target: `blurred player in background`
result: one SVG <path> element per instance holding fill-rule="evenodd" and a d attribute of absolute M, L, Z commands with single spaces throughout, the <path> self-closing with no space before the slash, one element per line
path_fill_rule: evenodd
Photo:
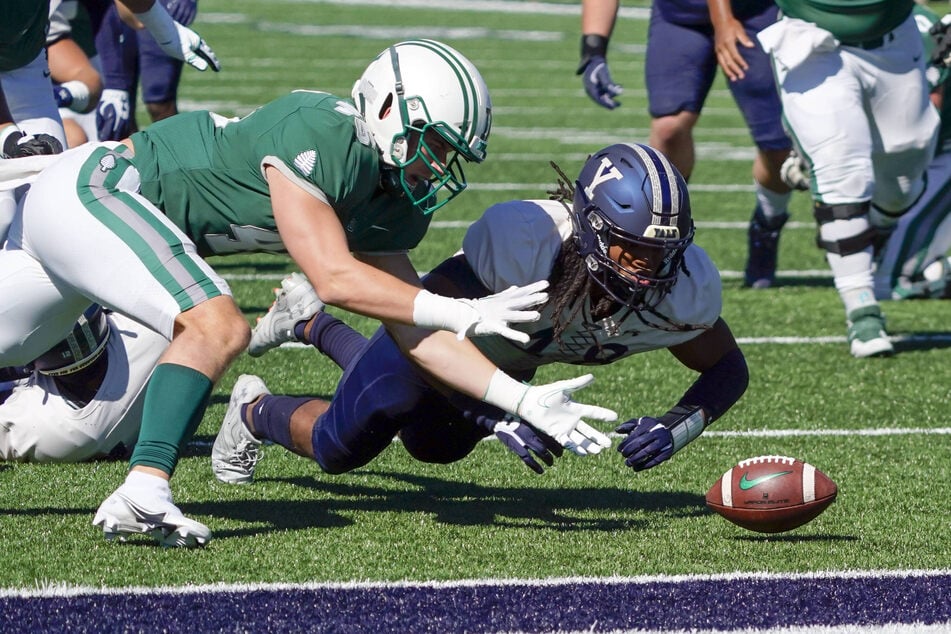
<path fill-rule="evenodd" d="M 667 414 L 632 418 L 616 429 L 627 436 L 618 447 L 628 466 L 638 471 L 661 464 L 690 442 L 741 398 L 749 381 L 745 359 L 721 314 L 721 289 L 718 271 L 704 251 L 692 243 L 693 225 L 686 183 L 671 162 L 649 146 L 615 144 L 589 157 L 573 187 L 563 173 L 554 199 L 511 201 L 490 207 L 465 235 L 462 252 L 438 265 L 423 281 L 432 291 L 460 297 L 477 297 L 543 277 L 550 281 L 551 295 L 538 322 L 516 326 L 530 337 L 523 344 L 498 337 L 479 338 L 474 343 L 505 372 L 529 380 L 539 366 L 555 363 L 606 366 L 638 353 L 665 348 L 700 376 Z M 446 463 L 465 458 L 482 438 L 494 434 L 538 474 L 562 451 L 543 428 L 519 418 L 515 407 L 505 411 L 468 398 L 428 375 L 402 353 L 387 330 L 381 327 L 369 341 L 336 318 L 320 311 L 322 304 L 304 277 L 295 274 L 286 280 L 271 311 L 260 321 L 251 338 L 252 352 L 259 353 L 288 339 L 309 343 L 345 369 L 333 400 L 270 395 L 261 378 L 244 374 L 235 384 L 228 410 L 212 451 L 212 467 L 219 480 L 236 484 L 251 481 L 264 438 L 315 460 L 326 473 L 341 473 L 365 465 L 386 448 L 397 435 L 410 455 L 423 462 Z M 596 444 L 580 444 L 581 453 L 600 451 Z M 425 339 L 429 333 L 418 331 L 414 336 Z"/>
<path fill-rule="evenodd" d="M 915 204 L 899 219 L 885 245 L 876 253 L 874 280 L 875 295 L 878 300 L 925 299 L 932 298 L 951 299 L 951 273 L 947 253 L 951 246 L 951 174 L 951 113 L 951 100 L 946 96 L 951 86 L 947 80 L 949 72 L 943 60 L 951 50 L 947 24 L 939 24 L 939 17 L 925 6 L 916 6 L 913 11 L 930 64 L 926 70 L 932 102 L 939 111 L 941 123 L 935 156 L 927 166 L 925 191 Z M 810 167 L 795 152 L 789 160 L 785 172 L 791 186 L 806 191 L 810 189 Z M 936 48 L 935 35 L 943 44 Z"/>
<path fill-rule="evenodd" d="M 96 140 L 95 112 L 102 90 L 102 81 L 98 57 L 94 44 L 94 22 L 101 21 L 101 16 L 91 17 L 87 8 L 87 4 L 96 8 L 96 3 L 84 3 L 77 0 L 63 0 L 50 13 L 50 26 L 46 44 L 51 77 L 54 84 L 53 93 L 62 119 L 66 137 L 67 147 L 75 147 L 90 140 Z"/>
<path fill-rule="evenodd" d="M 776 0 L 783 13 L 779 21 L 759 33 L 758 38 L 772 58 L 783 105 L 783 115 L 803 159 L 810 165 L 814 214 L 819 226 L 817 244 L 826 251 L 837 289 L 845 307 L 850 351 L 854 357 L 888 356 L 894 352 L 873 287 L 873 254 L 882 246 L 899 219 L 921 196 L 925 187 L 924 172 L 934 153 L 939 117 L 930 101 L 925 71 L 926 58 L 913 13 L 914 0 L 868 1 L 860 7 L 846 0 L 819 3 L 808 0 Z"/>
<path fill-rule="evenodd" d="M 0 32 L 0 82 L 10 115 L 9 122 L 0 120 L 0 124 L 15 123 L 0 129 L 0 148 L 13 137 L 44 134 L 56 138 L 62 147 L 67 143 L 51 81 L 45 46 L 50 13 L 58 8 L 59 0 L 7 0 L 4 4 L 5 13 Z M 181 59 L 200 70 L 211 68 L 216 71 L 221 68 L 212 51 L 197 33 L 174 22 L 162 5 L 154 0 L 123 0 L 121 4 L 134 15 L 137 21 L 153 34 L 163 51 L 168 55 Z M 68 95 L 59 94 L 64 100 Z"/>
<path fill-rule="evenodd" d="M 433 213 L 467 187 L 462 162 L 480 163 L 485 157 L 491 122 L 490 95 L 477 69 L 456 50 L 432 40 L 410 40 L 387 47 L 368 67 L 353 87 L 353 101 L 322 92 L 296 91 L 259 108 L 240 120 L 204 111 L 180 114 L 155 124 L 120 143 L 87 144 L 57 157 L 39 174 L 16 213 L 0 262 L 0 365 L 24 365 L 68 335 L 78 315 L 93 302 L 129 316 L 171 340 L 147 385 L 139 438 L 125 483 L 102 503 L 93 521 L 109 539 L 147 532 L 165 546 L 199 546 L 211 539 L 209 528 L 184 516 L 172 501 L 169 483 L 183 446 L 201 421 L 213 386 L 237 355 L 247 348 L 251 332 L 226 283 L 205 261 L 204 256 L 263 251 L 290 254 L 328 304 L 386 321 L 446 331 L 411 349 L 414 360 L 456 389 L 478 398 L 491 391 L 501 401 L 524 397 L 525 386 L 498 373 L 464 335 L 527 337 L 508 324 L 538 318 L 538 311 L 525 310 L 545 300 L 544 281 L 476 300 L 458 300 L 423 291 L 407 252 L 425 236 Z M 556 390 L 535 419 L 555 418 L 566 437 L 580 420 L 565 392 Z"/>
<path fill-rule="evenodd" d="M 757 149 L 752 169 L 756 192 L 756 202 L 749 229 L 749 252 L 744 277 L 745 286 L 764 289 L 774 282 L 779 231 L 788 218 L 789 187 L 780 178 L 780 168 L 792 145 L 782 126 L 780 104 L 768 57 L 755 40 L 755 33 L 776 21 L 778 10 L 774 3 L 761 0 L 710 0 L 709 7 L 706 0 L 658 0 L 652 3 L 645 64 L 645 77 L 651 120 L 649 144 L 666 154 L 689 182 L 695 163 L 695 148 L 693 132 L 715 78 L 718 62 L 729 80 L 728 86 L 745 119 Z M 611 78 L 607 63 L 607 50 L 619 6 L 619 0 L 583 0 L 581 62 L 578 69 L 588 95 L 601 106 L 612 109 L 620 105 L 615 99 L 622 90 Z"/>
<path fill-rule="evenodd" d="M 142 99 L 153 123 L 178 113 L 177 92 L 182 70 L 182 62 L 166 55 L 147 30 L 135 30 L 121 18 L 117 7 L 112 7 L 107 13 L 96 38 L 96 46 L 105 53 L 105 91 L 96 116 L 100 140 L 121 140 L 139 128 L 135 119 L 137 87 L 141 80 Z M 160 0 L 176 22 L 189 27 L 197 15 L 197 0 Z"/>
<path fill-rule="evenodd" d="M 50 9 L 50 0 L 5 0 L 3 7 L 3 18 L 0 22 L 0 88 L 4 95 L 4 107 L 0 115 L 0 148 L 5 159 L 18 155 L 18 145 L 33 143 L 38 151 L 29 153 L 51 154 L 62 150 L 66 143 L 63 127 L 53 95 L 45 47 Z"/>

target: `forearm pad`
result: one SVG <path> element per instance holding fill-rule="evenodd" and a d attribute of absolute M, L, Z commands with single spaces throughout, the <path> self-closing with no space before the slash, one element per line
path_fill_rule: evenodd
<path fill-rule="evenodd" d="M 160 46 L 165 45 L 178 39 L 177 31 L 175 23 L 160 0 L 156 0 L 152 7 L 145 12 L 133 14 L 140 21 L 153 37 Z"/>

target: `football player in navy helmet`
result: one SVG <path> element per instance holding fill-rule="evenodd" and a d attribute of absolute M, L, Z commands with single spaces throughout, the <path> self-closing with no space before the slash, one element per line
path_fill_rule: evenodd
<path fill-rule="evenodd" d="M 690 442 L 741 398 L 749 381 L 745 359 L 722 315 L 719 272 L 704 251 L 692 243 L 694 232 L 688 191 L 681 175 L 663 154 L 644 144 L 615 144 L 590 156 L 573 186 L 560 170 L 559 188 L 550 200 L 516 200 L 493 205 L 468 229 L 461 253 L 444 261 L 423 279 L 428 289 L 459 297 L 479 297 L 512 285 L 548 278 L 551 292 L 539 321 L 515 326 L 529 336 L 523 344 L 492 335 L 474 341 L 487 357 L 512 376 L 528 380 L 539 366 L 555 362 L 589 365 L 610 365 L 637 353 L 665 348 L 699 376 L 666 414 L 633 417 L 616 428 L 624 437 L 619 449 L 627 465 L 638 471 L 659 465 Z M 309 343 L 345 369 L 333 400 L 272 395 L 261 379 L 247 374 L 238 379 L 211 456 L 215 473 L 222 482 L 250 482 L 265 438 L 315 460 L 326 473 L 342 473 L 362 466 L 379 454 L 398 435 L 409 454 L 424 462 L 447 463 L 468 456 L 479 440 L 493 433 L 538 474 L 562 451 L 549 432 L 503 409 L 470 399 L 441 385 L 416 367 L 396 342 L 407 334 L 381 328 L 369 340 L 318 308 L 321 303 L 302 276 L 291 276 L 282 291 L 287 295 L 309 296 L 317 310 L 309 320 L 299 315 L 288 338 Z M 576 453 L 600 449 L 592 443 L 581 441 Z M 270 312 L 287 312 L 278 300 Z M 425 330 L 414 334 L 424 340 Z"/>

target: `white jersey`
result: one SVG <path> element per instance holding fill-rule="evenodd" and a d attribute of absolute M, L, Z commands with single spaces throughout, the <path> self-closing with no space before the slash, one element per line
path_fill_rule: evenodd
<path fill-rule="evenodd" d="M 84 407 L 78 409 L 61 396 L 53 379 L 35 372 L 32 376 L 16 385 L 7 400 L 0 405 L 0 460 L 40 462 L 77 462 L 110 454 L 120 443 L 129 449 L 135 443 L 139 430 L 146 383 L 159 358 L 169 344 L 166 338 L 119 314 L 108 313 L 111 331 L 104 353 L 108 355 L 108 367 L 103 382 L 94 399 Z"/>
<path fill-rule="evenodd" d="M 719 273 L 707 254 L 699 246 L 691 245 L 685 252 L 686 273 L 681 272 L 672 290 L 654 311 L 636 311 L 624 307 L 610 318 L 596 322 L 591 318 L 588 300 L 563 334 L 561 347 L 553 336 L 552 301 L 542 308 L 540 321 L 512 326 L 531 335 L 528 344 L 521 344 L 496 336 L 473 338 L 473 342 L 486 356 L 500 367 L 509 371 L 532 369 L 548 363 L 561 362 L 579 365 L 603 365 L 632 354 L 673 346 L 690 340 L 712 327 L 720 315 L 722 303 Z M 501 203 L 490 208 L 469 229 L 463 241 L 463 253 L 481 283 L 494 293 L 515 285 L 521 286 L 549 277 L 558 254 L 571 235 L 571 223 L 568 211 L 561 202 L 548 200 L 527 200 Z"/>

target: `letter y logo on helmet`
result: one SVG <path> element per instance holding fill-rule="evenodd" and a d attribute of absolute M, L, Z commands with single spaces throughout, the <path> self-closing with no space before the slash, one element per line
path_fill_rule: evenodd
<path fill-rule="evenodd" d="M 598 151 L 586 161 L 576 182 L 571 216 L 576 246 L 586 265 L 589 276 L 615 301 L 636 310 L 655 308 L 670 291 L 676 282 L 685 252 L 693 237 L 693 226 L 686 184 L 682 176 L 664 155 L 652 147 L 641 144 L 615 144 Z"/>
<path fill-rule="evenodd" d="M 431 213 L 464 190 L 467 184 L 460 159 L 477 163 L 484 161 L 491 124 L 491 103 L 487 87 L 480 73 L 470 61 L 455 49 L 436 41 L 420 39 L 396 43 L 377 56 L 354 85 L 352 95 L 355 105 L 363 116 L 385 163 L 394 168 L 403 191 L 418 208 Z M 418 161 L 427 166 L 425 179 L 416 183 L 407 174 L 407 169 Z"/>

